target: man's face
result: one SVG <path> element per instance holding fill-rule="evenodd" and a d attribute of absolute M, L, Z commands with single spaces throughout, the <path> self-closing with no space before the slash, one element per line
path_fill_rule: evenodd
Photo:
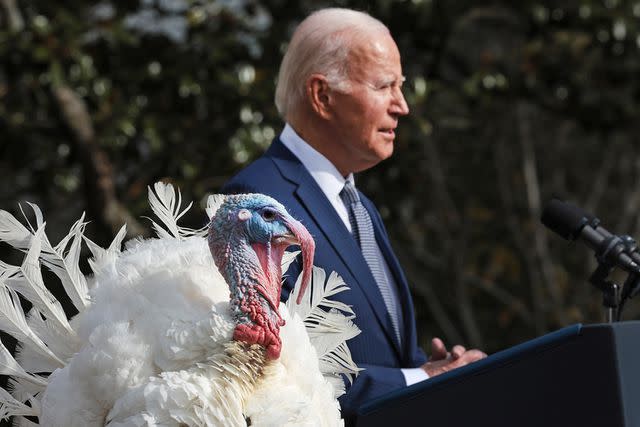
<path fill-rule="evenodd" d="M 350 54 L 348 71 L 350 87 L 346 92 L 334 91 L 332 107 L 333 114 L 330 121 L 345 160 L 349 164 L 347 172 L 357 172 L 370 168 L 393 154 L 393 144 L 399 117 L 408 114 L 408 107 L 401 91 L 403 77 L 398 48 L 389 34 L 379 32 L 358 43 Z"/>

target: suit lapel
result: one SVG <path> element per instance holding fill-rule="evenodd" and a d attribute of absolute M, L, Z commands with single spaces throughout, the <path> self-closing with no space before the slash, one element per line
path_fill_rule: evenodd
<path fill-rule="evenodd" d="M 316 224 L 352 275 L 355 281 L 354 285 L 359 286 L 367 299 L 388 338 L 393 344 L 399 355 L 400 350 L 387 309 L 379 289 L 365 260 L 356 242 L 327 198 L 311 175 L 295 156 L 284 146 L 280 140 L 276 138 L 266 153 L 275 163 L 284 177 L 297 184 L 296 195 Z"/>

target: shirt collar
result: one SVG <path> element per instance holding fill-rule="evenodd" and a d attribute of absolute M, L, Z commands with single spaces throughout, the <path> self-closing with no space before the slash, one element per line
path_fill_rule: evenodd
<path fill-rule="evenodd" d="M 280 136 L 281 142 L 296 156 L 309 172 L 330 201 L 337 199 L 346 182 L 349 181 L 354 185 L 354 177 L 352 173 L 348 175 L 346 179 L 342 176 L 335 166 L 324 156 L 316 150 L 299 136 L 291 126 L 287 123 Z"/>

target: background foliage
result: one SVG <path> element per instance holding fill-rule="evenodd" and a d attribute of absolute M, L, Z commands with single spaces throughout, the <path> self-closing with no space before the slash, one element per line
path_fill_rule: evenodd
<path fill-rule="evenodd" d="M 602 0 L 491 2 L 464 0 L 394 0 L 320 2 L 281 0 L 175 0 L 33 1 L 0 0 L 0 207 L 16 213 L 19 200 L 40 204 L 55 242 L 85 209 L 92 220 L 89 234 L 105 245 L 126 219 L 131 234 L 148 233 L 146 186 L 162 178 L 179 185 L 185 199 L 200 201 L 245 164 L 260 155 L 283 126 L 273 106 L 274 83 L 284 47 L 297 23 L 313 9 L 333 5 L 363 9 L 387 24 L 398 42 L 407 79 L 405 91 L 412 113 L 400 123 L 395 157 L 358 177 L 358 185 L 377 202 L 411 282 L 417 307 L 420 337 L 425 347 L 433 334 L 492 352 L 572 323 L 601 321 L 600 295 L 585 282 L 596 263 L 585 249 L 568 245 L 539 225 L 541 206 L 554 195 L 569 199 L 598 214 L 609 229 L 639 236 L 640 172 L 638 111 L 640 104 L 640 1 Z M 195 208 L 186 222 L 198 227 L 204 222 L 202 211 Z M 640 310 L 631 304 L 625 318 L 638 318 Z"/>

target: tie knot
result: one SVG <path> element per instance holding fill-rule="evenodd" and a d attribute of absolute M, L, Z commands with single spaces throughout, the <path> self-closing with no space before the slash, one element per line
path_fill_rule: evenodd
<path fill-rule="evenodd" d="M 360 201 L 358 193 L 354 185 L 350 181 L 346 181 L 345 185 L 340 193 L 340 196 L 343 202 L 347 206 L 351 205 Z"/>

